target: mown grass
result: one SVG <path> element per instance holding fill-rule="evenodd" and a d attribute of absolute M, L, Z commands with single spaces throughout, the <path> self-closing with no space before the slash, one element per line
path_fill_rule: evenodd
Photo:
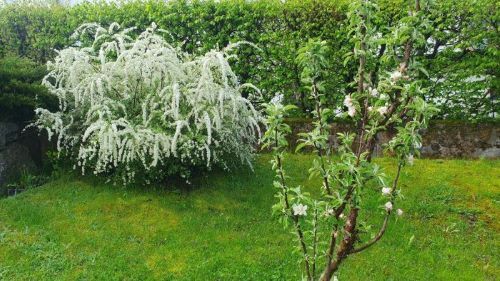
<path fill-rule="evenodd" d="M 274 201 L 273 175 L 268 163 L 270 155 L 261 155 L 257 160 L 254 173 L 247 171 L 214 174 L 195 180 L 192 189 L 188 191 L 171 186 L 166 190 L 134 187 L 124 188 L 101 183 L 96 179 L 67 176 L 36 189 L 0 201 L 0 279 L 7 280 L 299 280 L 301 275 L 290 234 L 272 217 L 270 208 Z M 406 168 L 400 182 L 406 198 L 397 205 L 406 211 L 404 217 L 392 220 L 386 235 L 376 246 L 347 260 L 339 273 L 339 280 L 497 280 L 500 276 L 499 265 L 500 161 L 472 160 L 416 160 L 414 166 Z M 307 169 L 313 157 L 306 155 L 290 155 L 285 165 L 294 182 L 309 187 L 317 187 L 320 182 L 308 180 Z M 367 210 L 376 210 L 381 203 L 378 190 L 373 190 L 365 200 Z M 376 159 L 385 168 L 395 167 L 392 159 Z M 370 221 L 377 224 L 382 218 L 375 215 Z"/>

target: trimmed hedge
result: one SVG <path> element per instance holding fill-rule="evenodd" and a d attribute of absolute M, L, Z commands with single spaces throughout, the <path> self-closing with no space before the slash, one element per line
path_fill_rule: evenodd
<path fill-rule="evenodd" d="M 195 53 L 203 53 L 212 48 L 243 40 L 255 43 L 261 49 L 245 46 L 238 50 L 240 59 L 233 64 L 234 70 L 243 81 L 252 83 L 261 89 L 266 100 L 278 92 L 283 93 L 288 101 L 298 104 L 305 116 L 311 107 L 300 79 L 300 72 L 295 61 L 297 50 L 310 38 L 320 37 L 327 41 L 331 50 L 329 67 L 332 74 L 326 87 L 332 108 L 341 105 L 342 96 L 351 89 L 349 83 L 357 71 L 353 64 L 349 69 L 343 66 L 344 55 L 353 49 L 346 27 L 345 17 L 350 1 L 346 0 L 288 0 L 283 3 L 278 0 L 265 0 L 247 1 L 243 0 L 203 1 L 174 0 L 170 1 L 151 0 L 147 1 L 134 0 L 121 3 L 99 1 L 74 6 L 9 4 L 0 9 L 0 55 L 13 54 L 27 57 L 42 63 L 54 57 L 53 49 L 59 49 L 69 44 L 69 36 L 76 27 L 85 22 L 98 22 L 104 25 L 117 22 L 125 26 L 137 26 L 141 31 L 153 21 L 170 32 L 173 42 L 181 42 L 184 50 Z M 500 57 L 498 50 L 499 39 L 496 25 L 499 14 L 495 0 L 464 1 L 460 0 L 440 0 L 427 7 L 426 13 L 434 26 L 428 30 L 429 45 L 417 51 L 417 57 L 437 80 L 429 80 L 430 97 L 441 101 L 441 118 L 462 119 L 485 119 L 499 111 L 497 97 L 500 83 L 498 77 Z M 386 32 L 385 27 L 395 23 L 402 17 L 409 0 L 378 0 L 380 15 L 377 23 L 381 33 Z M 468 81 L 467 77 L 487 77 L 479 81 Z"/>
<path fill-rule="evenodd" d="M 34 116 L 34 108 L 41 106 L 48 108 L 56 108 L 57 104 L 57 100 L 54 96 L 50 95 L 45 87 L 40 84 L 41 80 L 46 73 L 44 66 L 35 63 L 26 58 L 10 57 L 0 58 L 0 121 L 6 121 L 20 123 L 24 123 L 30 121 Z"/>

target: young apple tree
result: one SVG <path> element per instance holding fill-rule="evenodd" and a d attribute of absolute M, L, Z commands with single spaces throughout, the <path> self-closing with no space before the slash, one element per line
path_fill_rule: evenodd
<path fill-rule="evenodd" d="M 397 199 L 401 194 L 398 183 L 403 166 L 413 163 L 413 157 L 418 156 L 421 145 L 420 131 L 426 127 L 429 119 L 437 110 L 423 100 L 425 90 L 421 86 L 421 79 L 426 73 L 412 57 L 416 48 L 425 42 L 420 31 L 427 26 L 424 11 L 419 0 L 414 1 L 407 17 L 403 19 L 384 36 L 371 22 L 377 17 L 377 6 L 367 0 L 353 2 L 349 17 L 351 32 L 355 45 L 353 52 L 347 55 L 346 62 L 357 61 L 358 71 L 353 84 L 353 91 L 345 96 L 344 102 L 346 113 L 338 114 L 355 122 L 355 132 L 338 134 L 340 145 L 335 152 L 328 143 L 330 129 L 328 121 L 333 117 L 334 111 L 323 106 L 324 91 L 322 87 L 322 80 L 329 76 L 323 72 L 325 61 L 324 56 L 329 52 L 326 41 L 309 41 L 299 52 L 297 60 L 302 69 L 302 78 L 310 87 L 310 98 L 315 102 L 314 127 L 311 131 L 302 134 L 297 150 L 307 147 L 313 150 L 316 156 L 309 172 L 311 177 L 319 177 L 322 182 L 321 190 L 313 196 L 299 187 L 290 186 L 283 164 L 286 159 L 287 142 L 286 137 L 291 131 L 285 120 L 287 113 L 294 107 L 281 104 L 279 96 L 267 105 L 267 129 L 263 138 L 263 146 L 272 150 L 273 155 L 272 166 L 276 173 L 275 186 L 278 190 L 277 194 L 278 202 L 272 207 L 283 223 L 294 230 L 303 263 L 305 280 L 331 280 L 339 267 L 349 256 L 366 250 L 382 238 L 393 214 L 402 215 L 403 211 L 397 208 Z M 390 180 L 372 160 L 378 134 L 394 127 L 396 134 L 386 145 L 386 150 L 396 157 L 397 165 L 394 177 Z M 370 233 L 371 228 L 362 214 L 363 200 L 367 190 L 375 186 L 380 192 L 382 219 L 377 231 Z M 331 157 L 334 151 L 338 156 Z"/>

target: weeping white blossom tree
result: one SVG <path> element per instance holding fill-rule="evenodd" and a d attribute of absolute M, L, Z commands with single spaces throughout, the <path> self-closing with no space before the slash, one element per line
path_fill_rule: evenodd
<path fill-rule="evenodd" d="M 226 168 L 233 162 L 249 163 L 255 143 L 259 135 L 259 115 L 248 99 L 242 96 L 242 89 L 254 86 L 240 83 L 227 61 L 234 57 L 229 53 L 237 44 L 230 45 L 222 50 L 213 50 L 202 56 L 194 56 L 184 53 L 166 41 L 167 32 L 157 28 L 154 23 L 138 36 L 133 36 L 133 28 L 123 29 L 116 22 L 106 28 L 94 23 L 81 25 L 74 33 L 75 45 L 59 51 L 53 62 L 48 63 L 49 73 L 42 82 L 59 100 L 59 108 L 54 113 L 42 108 L 36 109 L 37 118 L 33 125 L 48 132 L 49 138 L 57 135 L 57 149 L 72 157 L 83 172 L 89 168 L 96 174 L 116 174 L 127 184 L 140 172 L 148 181 L 174 174 L 186 176 L 193 167 L 210 167 L 217 165 Z"/>
<path fill-rule="evenodd" d="M 281 104 L 279 96 L 267 106 L 267 130 L 263 138 L 264 147 L 270 148 L 273 152 L 272 166 L 276 173 L 275 186 L 278 190 L 277 195 L 278 201 L 272 208 L 286 226 L 293 229 L 301 256 L 305 280 L 338 280 L 335 274 L 346 258 L 370 248 L 382 238 L 394 214 L 402 215 L 404 210 L 396 209 L 397 199 L 401 194 L 398 184 L 403 166 L 412 163 L 421 146 L 421 130 L 426 128 L 429 119 L 437 110 L 423 99 L 425 91 L 421 86 L 421 77 L 427 73 L 412 58 L 415 48 L 425 44 L 421 31 L 426 25 L 425 11 L 421 9 L 420 0 L 415 0 L 408 15 L 384 37 L 370 24 L 377 17 L 377 6 L 367 0 L 354 1 L 349 15 L 352 38 L 355 42 L 355 48 L 348 58 L 358 63 L 358 74 L 352 85 L 354 90 L 346 96 L 344 102 L 345 107 L 341 116 L 351 119 L 356 125 L 354 132 L 338 134 L 340 145 L 335 152 L 328 143 L 330 129 L 328 122 L 334 115 L 334 110 L 324 107 L 324 91 L 321 80 L 329 75 L 324 73 L 328 48 L 325 41 L 310 41 L 299 52 L 297 59 L 303 70 L 302 77 L 310 87 L 310 97 L 316 105 L 314 113 L 314 128 L 309 132 L 302 134 L 297 150 L 307 147 L 311 148 L 317 155 L 309 172 L 311 177 L 319 177 L 323 183 L 318 192 L 311 194 L 304 191 L 301 186 L 294 187 L 289 185 L 289 179 L 283 165 L 288 147 L 286 136 L 291 132 L 284 119 L 293 106 Z M 387 177 L 379 166 L 371 161 L 378 134 L 393 128 L 397 133 L 386 145 L 387 151 L 395 156 L 397 169 L 393 178 Z M 366 218 L 370 216 L 376 217 L 372 210 L 363 210 L 363 200 L 370 189 L 379 191 L 380 197 L 380 225 L 370 225 Z M 333 152 L 339 156 L 332 157 Z"/>

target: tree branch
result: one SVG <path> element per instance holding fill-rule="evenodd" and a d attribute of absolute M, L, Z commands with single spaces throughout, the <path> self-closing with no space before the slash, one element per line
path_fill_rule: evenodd
<path fill-rule="evenodd" d="M 354 249 L 352 249 L 349 253 L 349 254 L 358 253 L 368 248 L 373 245 L 381 239 L 385 232 L 388 225 L 388 221 L 392 210 L 387 210 L 383 223 L 379 231 L 375 237 L 364 245 L 358 248 Z M 401 162 L 398 166 L 397 174 L 393 182 L 393 185 L 391 189 L 391 201 L 390 199 L 391 204 L 394 204 L 394 194 L 395 190 L 396 190 L 402 167 L 402 163 Z"/>
<path fill-rule="evenodd" d="M 303 232 L 300 225 L 298 216 L 294 215 L 293 211 L 290 207 L 288 196 L 288 190 L 283 170 L 282 160 L 280 156 L 276 155 L 277 164 L 278 168 L 278 174 L 279 174 L 283 191 L 285 203 L 285 207 L 290 214 L 289 214 L 292 219 L 296 232 L 303 254 L 304 258 L 305 266 L 306 273 L 308 277 L 308 280 L 313 280 L 310 269 L 309 256 L 308 258 L 307 247 L 305 241 Z M 275 144 L 278 148 L 278 131 L 279 130 L 275 129 Z"/>
<path fill-rule="evenodd" d="M 340 243 L 339 248 L 337 252 L 336 259 L 327 266 L 320 279 L 320 280 L 325 281 L 329 281 L 334 273 L 338 268 L 341 263 L 347 256 L 355 241 L 355 230 L 357 219 L 359 209 L 355 207 L 356 208 L 352 208 L 344 228 L 344 237 Z"/>
<path fill-rule="evenodd" d="M 315 100 L 316 104 L 316 109 L 320 134 L 323 134 L 323 125 L 321 110 L 321 101 L 319 95 L 319 91 L 318 89 L 315 81 L 313 81 L 312 88 L 313 96 Z M 318 152 L 318 156 L 320 159 L 320 163 L 323 175 L 323 183 L 328 194 L 328 196 L 332 194 L 330 186 L 328 177 L 327 175 L 323 157 L 323 148 L 319 145 L 315 144 L 315 146 Z"/>

